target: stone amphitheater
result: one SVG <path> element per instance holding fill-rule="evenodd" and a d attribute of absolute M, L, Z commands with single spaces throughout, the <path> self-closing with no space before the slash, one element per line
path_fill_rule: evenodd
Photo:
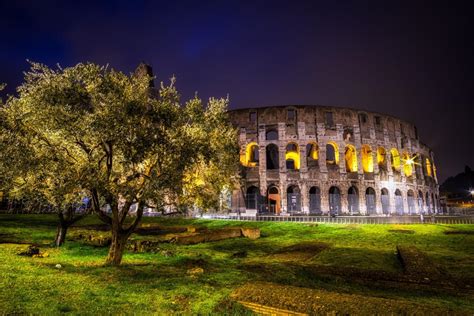
<path fill-rule="evenodd" d="M 417 129 L 413 124 L 388 115 L 348 108 L 317 106 L 277 106 L 241 109 L 230 111 L 231 122 L 239 129 L 240 159 L 242 167 L 241 188 L 232 192 L 231 205 L 232 212 L 250 216 L 261 214 L 284 215 L 390 215 L 427 214 L 440 212 L 439 192 L 433 152 L 419 140 Z"/>

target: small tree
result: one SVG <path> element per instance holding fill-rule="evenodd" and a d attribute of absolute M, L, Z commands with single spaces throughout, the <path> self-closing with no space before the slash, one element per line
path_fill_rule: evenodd
<path fill-rule="evenodd" d="M 24 143 L 31 155 L 23 159 L 38 164 L 32 169 L 21 163 L 28 173 L 35 172 L 35 182 L 23 182 L 25 186 L 37 186 L 39 178 L 48 184 L 48 201 L 53 200 L 63 206 L 85 193 L 92 199 L 92 209 L 103 221 L 111 226 L 112 241 L 106 263 L 113 265 L 120 264 L 127 240 L 141 221 L 144 207 L 149 204 L 157 206 L 177 200 L 183 195 L 186 176 L 195 170 L 197 165 L 211 166 L 220 170 L 215 180 L 220 186 L 229 185 L 236 168 L 237 137 L 228 121 L 226 112 L 228 101 L 223 99 L 210 99 L 206 109 L 197 97 L 182 106 L 172 78 L 170 85 L 162 84 L 159 90 L 150 89 L 151 78 L 146 75 L 128 76 L 112 69 L 91 64 L 79 64 L 74 67 L 54 70 L 34 62 L 30 71 L 25 75 L 25 83 L 18 88 L 19 97 L 8 100 L 4 115 L 13 132 L 27 139 Z M 137 205 L 136 215 L 131 222 L 126 220 L 133 204 Z"/>

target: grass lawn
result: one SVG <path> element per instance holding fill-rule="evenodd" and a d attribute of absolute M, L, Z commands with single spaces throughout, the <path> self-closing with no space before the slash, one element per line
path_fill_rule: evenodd
<path fill-rule="evenodd" d="M 158 222 L 163 225 L 186 225 L 205 226 L 210 229 L 234 226 L 261 228 L 262 237 L 255 241 L 245 238 L 239 238 L 193 245 L 162 244 L 162 253 L 126 253 L 122 265 L 117 268 L 102 266 L 108 248 L 94 247 L 69 239 L 61 249 L 50 247 L 56 231 L 56 217 L 47 215 L 0 215 L 0 314 L 57 314 L 69 312 L 75 314 L 251 314 L 248 310 L 228 297 L 234 290 L 246 283 L 259 281 L 272 282 L 284 285 L 326 290 L 332 292 L 394 299 L 450 309 L 455 313 L 474 314 L 474 297 L 471 291 L 432 291 L 425 288 L 382 286 L 335 276 L 305 274 L 304 270 L 294 268 L 301 262 L 280 261 L 271 255 L 281 249 L 298 243 L 314 241 L 326 243 L 330 246 L 303 264 L 345 271 L 353 269 L 385 271 L 391 273 L 402 273 L 402 267 L 396 253 L 396 245 L 413 245 L 426 254 L 432 262 L 455 279 L 474 280 L 474 234 L 443 234 L 448 230 L 474 231 L 474 225 L 311 225 L 292 223 L 258 222 L 145 218 L 143 222 Z M 50 255 L 44 258 L 34 258 L 16 255 L 28 246 L 20 243 L 39 243 L 41 249 Z M 87 225 L 100 223 L 92 216 L 81 221 L 78 225 Z M 203 267 L 205 273 L 194 275 L 187 272 L 197 266 Z M 247 251 L 246 258 L 232 258 L 232 254 L 241 251 Z M 410 234 L 389 231 L 401 229 L 415 231 Z M 55 268 L 60 263 L 62 268 Z"/>

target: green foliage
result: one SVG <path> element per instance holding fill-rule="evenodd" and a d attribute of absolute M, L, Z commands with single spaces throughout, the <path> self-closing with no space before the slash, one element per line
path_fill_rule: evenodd
<path fill-rule="evenodd" d="M 197 168 L 212 171 L 212 189 L 217 191 L 231 184 L 235 168 L 236 137 L 235 132 L 228 122 L 226 114 L 228 99 L 210 99 L 206 109 L 197 97 L 182 106 L 173 80 L 167 85 L 162 83 L 159 91 L 152 90 L 149 85 L 150 78 L 146 76 L 129 76 L 109 68 L 91 64 L 79 64 L 73 67 L 53 69 L 33 62 L 24 82 L 18 89 L 18 97 L 10 99 L 0 114 L 2 125 L 1 158 L 0 178 L 13 196 L 33 196 L 33 200 L 42 199 L 60 209 L 84 196 L 96 197 L 96 212 L 105 204 L 111 205 L 113 212 L 123 203 L 126 207 L 120 209 L 122 215 L 127 215 L 130 204 L 137 203 L 141 206 L 150 204 L 159 208 L 176 201 L 177 197 L 183 196 L 184 179 Z M 199 196 L 192 183 L 186 182 L 187 197 L 196 200 Z"/>

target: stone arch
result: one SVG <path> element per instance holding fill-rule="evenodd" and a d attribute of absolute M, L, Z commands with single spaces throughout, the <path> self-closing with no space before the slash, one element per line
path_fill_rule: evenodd
<path fill-rule="evenodd" d="M 287 144 L 286 149 L 285 157 L 286 165 L 287 170 L 299 170 L 300 168 L 300 153 L 298 144 L 294 143 L 295 142 L 291 142 Z"/>
<path fill-rule="evenodd" d="M 414 214 L 416 213 L 415 202 L 415 198 L 413 190 L 409 189 L 407 192 L 407 198 L 408 214 Z"/>
<path fill-rule="evenodd" d="M 348 204 L 348 210 L 350 214 L 358 213 L 359 211 L 359 193 L 357 187 L 353 186 L 350 186 L 348 190 L 348 198 L 347 196 Z"/>
<path fill-rule="evenodd" d="M 278 146 L 272 143 L 266 146 L 266 164 L 267 170 L 278 170 L 279 168 L 279 151 Z"/>
<path fill-rule="evenodd" d="M 320 188 L 316 186 L 312 186 L 309 191 L 309 213 L 312 214 L 320 214 L 322 213 L 321 208 L 321 195 Z"/>
<path fill-rule="evenodd" d="M 423 193 L 420 189 L 418 192 L 418 205 L 419 211 L 420 213 L 424 213 L 425 211 L 424 204 Z"/>
<path fill-rule="evenodd" d="M 426 158 L 425 161 L 426 175 L 430 177 L 432 177 L 432 166 L 430 161 L 429 158 Z"/>
<path fill-rule="evenodd" d="M 401 165 L 400 160 L 400 156 L 398 151 L 396 148 L 392 148 L 390 151 L 391 155 L 391 161 L 392 169 L 397 172 L 400 171 L 400 167 Z"/>
<path fill-rule="evenodd" d="M 428 214 L 431 214 L 432 210 L 431 202 L 430 200 L 430 196 L 428 192 L 427 191 L 425 195 L 425 199 L 426 209 Z"/>
<path fill-rule="evenodd" d="M 319 148 L 317 143 L 315 142 L 311 142 L 306 145 L 307 167 L 309 168 L 316 167 L 318 166 L 319 156 Z"/>
<path fill-rule="evenodd" d="M 300 188 L 296 185 L 289 185 L 287 189 L 287 210 L 289 213 L 300 212 L 301 210 L 301 197 Z"/>
<path fill-rule="evenodd" d="M 395 192 L 395 210 L 397 214 L 402 215 L 403 215 L 404 211 L 404 207 L 403 198 L 401 191 L 398 189 L 396 189 Z"/>
<path fill-rule="evenodd" d="M 331 186 L 329 190 L 329 211 L 331 215 L 337 215 L 341 213 L 341 195 L 340 190 L 339 188 L 335 186 Z"/>
<path fill-rule="evenodd" d="M 386 170 L 387 168 L 386 156 L 386 152 L 384 147 L 378 147 L 377 150 L 377 163 L 379 167 L 379 170 Z"/>
<path fill-rule="evenodd" d="M 326 145 L 326 164 L 329 165 L 338 165 L 339 163 L 339 152 L 338 145 L 334 142 L 328 142 Z"/>
<path fill-rule="evenodd" d="M 241 155 L 240 160 L 242 165 L 248 167 L 254 167 L 258 165 L 259 161 L 259 148 L 257 143 L 255 142 L 251 142 L 246 145 L 245 150 L 245 154 Z"/>
<path fill-rule="evenodd" d="M 280 192 L 278 187 L 274 185 L 270 185 L 268 188 L 267 193 L 267 208 L 270 213 L 279 214 L 280 214 L 281 206 L 281 199 Z"/>
<path fill-rule="evenodd" d="M 371 187 L 368 187 L 366 190 L 365 194 L 366 204 L 367 214 L 370 215 L 375 215 L 376 213 L 376 194 L 375 190 Z"/>
<path fill-rule="evenodd" d="M 260 193 L 258 188 L 257 187 L 252 185 L 253 186 L 249 186 L 246 191 L 246 198 L 245 200 L 247 209 L 258 210 L 259 197 Z"/>
<path fill-rule="evenodd" d="M 346 168 L 346 172 L 357 172 L 358 168 L 357 157 L 357 153 L 355 147 L 352 145 L 348 144 L 345 148 L 345 156 Z"/>
<path fill-rule="evenodd" d="M 388 215 L 390 212 L 390 200 L 389 193 L 388 189 L 384 188 L 382 188 L 381 193 L 381 199 L 382 209 L 382 213 Z"/>
<path fill-rule="evenodd" d="M 362 144 L 361 155 L 363 171 L 366 173 L 372 173 L 374 170 L 374 168 L 372 150 L 370 146 L 366 144 L 364 144 L 363 146 Z"/>

